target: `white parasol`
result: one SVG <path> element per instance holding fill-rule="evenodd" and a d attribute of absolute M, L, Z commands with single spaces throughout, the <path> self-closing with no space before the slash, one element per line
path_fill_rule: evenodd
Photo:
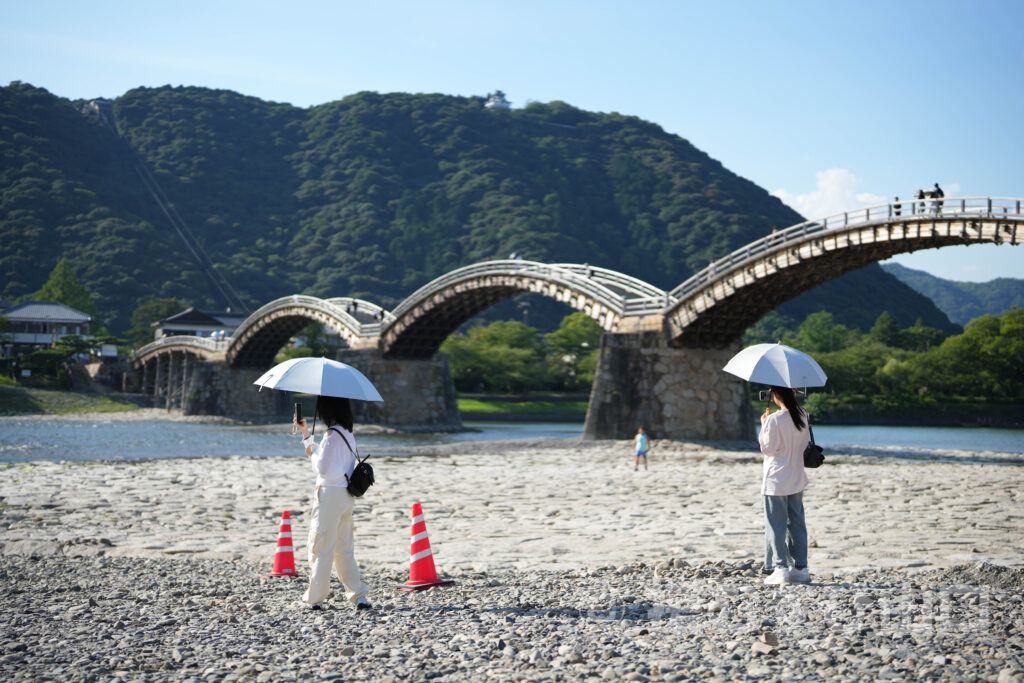
<path fill-rule="evenodd" d="M 786 345 L 764 343 L 745 348 L 734 356 L 722 369 L 747 381 L 791 388 L 824 386 L 828 378 L 819 364 L 809 355 Z"/>
<path fill-rule="evenodd" d="M 288 360 L 273 367 L 253 383 L 266 388 L 326 396 L 340 397 L 368 401 L 383 401 L 381 395 L 369 380 L 356 368 L 334 360 L 307 357 Z"/>

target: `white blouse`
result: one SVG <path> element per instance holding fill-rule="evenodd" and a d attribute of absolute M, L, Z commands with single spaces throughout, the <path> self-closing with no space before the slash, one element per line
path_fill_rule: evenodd
<path fill-rule="evenodd" d="M 809 442 L 808 414 L 804 411 L 805 428 L 798 431 L 787 409 L 780 409 L 769 416 L 762 426 L 759 436 L 760 450 L 764 453 L 762 495 L 783 496 L 799 493 L 807 487 L 808 481 L 803 462 L 803 453 Z"/>
<path fill-rule="evenodd" d="M 355 464 L 355 458 L 345 441 L 346 438 L 352 449 L 356 448 L 354 435 L 337 424 L 325 433 L 318 445 L 312 436 L 302 441 L 305 446 L 312 446 L 311 463 L 313 470 L 316 475 L 316 486 L 338 486 L 345 487 L 349 484 L 346 478 L 352 474 Z M 344 435 L 345 439 L 334 430 L 340 430 Z"/>

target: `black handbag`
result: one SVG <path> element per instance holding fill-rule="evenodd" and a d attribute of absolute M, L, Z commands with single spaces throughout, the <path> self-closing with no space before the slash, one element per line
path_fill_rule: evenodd
<path fill-rule="evenodd" d="M 357 461 L 351 476 L 345 476 L 348 483 L 347 490 L 353 497 L 359 498 L 363 496 L 368 488 L 374 484 L 375 480 L 373 470 L 371 466 L 365 461 L 371 456 L 369 454 L 359 462 L 358 455 L 354 450 L 343 433 L 340 430 L 330 427 L 341 436 Z"/>
<path fill-rule="evenodd" d="M 808 427 L 810 434 L 810 440 L 803 454 L 805 468 L 817 468 L 821 466 L 825 459 L 823 453 L 823 448 L 815 443 L 813 435 L 813 430 L 808 423 Z"/>

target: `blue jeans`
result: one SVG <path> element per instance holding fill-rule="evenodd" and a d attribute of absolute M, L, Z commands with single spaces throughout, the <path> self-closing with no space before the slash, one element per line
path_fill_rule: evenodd
<path fill-rule="evenodd" d="M 807 568 L 807 533 L 801 492 L 786 496 L 763 496 L 765 515 L 765 570 L 771 570 L 779 567 L 800 568 Z"/>

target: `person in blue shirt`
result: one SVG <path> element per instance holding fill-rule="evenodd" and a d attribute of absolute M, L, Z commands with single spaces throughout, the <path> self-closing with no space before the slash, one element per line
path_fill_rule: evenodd
<path fill-rule="evenodd" d="M 648 467 L 648 462 L 647 457 L 649 449 L 649 440 L 642 426 L 640 427 L 634 439 L 635 455 L 635 460 L 634 471 L 638 471 L 641 456 L 644 461 L 644 467 L 646 471 Z"/>

